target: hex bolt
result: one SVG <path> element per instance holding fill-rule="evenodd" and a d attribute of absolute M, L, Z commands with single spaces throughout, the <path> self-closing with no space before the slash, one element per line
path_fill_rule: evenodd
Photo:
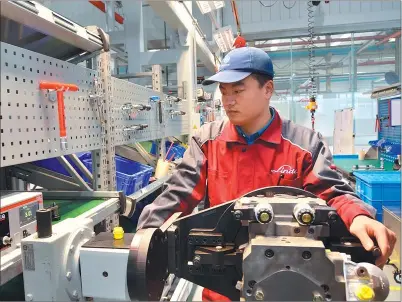
<path fill-rule="evenodd" d="M 274 251 L 270 249 L 267 249 L 265 252 L 265 256 L 269 258 L 272 258 L 274 255 Z"/>
<path fill-rule="evenodd" d="M 31 294 L 27 294 L 26 298 L 27 296 L 27 301 L 32 301 L 33 299 L 33 295 Z"/>
<path fill-rule="evenodd" d="M 338 215 L 335 211 L 331 211 L 328 213 L 328 217 L 331 222 L 333 222 L 337 220 L 338 219 Z"/>
<path fill-rule="evenodd" d="M 307 260 L 311 258 L 312 254 L 311 256 L 311 252 L 307 251 L 304 251 L 302 254 L 303 259 Z"/>
<path fill-rule="evenodd" d="M 68 279 L 70 281 L 72 277 L 72 274 L 69 270 L 66 274 L 67 281 Z"/>
<path fill-rule="evenodd" d="M 69 251 L 71 254 L 74 250 L 74 245 L 71 245 Z"/>
<path fill-rule="evenodd" d="M 298 234 L 299 232 L 300 234 L 300 228 L 295 228 L 294 231 L 294 233 Z"/>
<path fill-rule="evenodd" d="M 193 265 L 196 267 L 200 267 L 201 265 L 201 259 L 200 255 L 195 255 L 193 259 Z"/>
<path fill-rule="evenodd" d="M 317 302 L 324 301 L 323 297 L 318 293 L 315 293 L 313 296 L 313 297 L 312 301 L 315 302 Z"/>
<path fill-rule="evenodd" d="M 314 228 L 309 228 L 308 231 L 309 234 L 314 234 L 315 230 L 314 232 Z"/>
<path fill-rule="evenodd" d="M 73 297 L 76 298 L 78 297 L 78 293 L 77 290 L 74 290 L 72 294 Z"/>
<path fill-rule="evenodd" d="M 261 290 L 257 290 L 255 294 L 255 299 L 259 301 L 262 301 L 264 298 L 264 294 Z"/>
<path fill-rule="evenodd" d="M 236 210 L 234 213 L 234 214 L 235 219 L 239 219 L 238 220 L 242 218 L 243 214 L 240 210 Z"/>

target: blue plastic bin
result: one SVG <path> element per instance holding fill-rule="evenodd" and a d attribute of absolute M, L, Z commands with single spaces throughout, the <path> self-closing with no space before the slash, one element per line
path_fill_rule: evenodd
<path fill-rule="evenodd" d="M 48 158 L 50 159 L 41 160 L 32 162 L 32 164 L 36 165 L 36 166 L 44 168 L 69 177 L 71 176 L 63 166 L 58 160 L 57 158 Z M 85 181 L 89 181 L 84 177 L 84 175 L 81 171 L 73 162 L 67 155 L 66 158 L 68 162 L 69 162 L 78 173 L 81 177 L 83 177 Z M 89 152 L 82 152 L 76 154 L 78 158 L 82 161 L 91 157 L 91 153 Z M 89 171 L 92 172 L 92 170 Z"/>
<path fill-rule="evenodd" d="M 356 178 L 356 193 L 362 200 L 374 207 L 377 211 L 377 219 L 382 221 L 382 206 L 390 206 L 401 203 L 401 174 L 398 170 L 394 172 L 390 171 L 362 171 L 353 173 Z"/>
<path fill-rule="evenodd" d="M 139 190 L 145 186 L 149 185 L 149 180 L 153 172 L 153 168 L 149 166 L 123 158 L 124 157 L 115 156 L 116 164 L 116 179 L 117 191 L 124 191 L 126 195 L 130 195 Z M 92 172 L 92 158 L 83 160 L 84 165 Z"/>
<path fill-rule="evenodd" d="M 173 156 L 172 160 L 174 160 L 178 158 L 183 158 L 186 148 L 177 143 L 173 143 L 173 145 L 166 157 L 167 159 L 171 159 L 172 155 Z M 156 149 L 156 145 L 157 144 L 153 143 L 150 152 L 151 154 L 156 155 L 157 150 Z M 165 153 L 170 147 L 171 143 L 170 141 L 166 141 L 165 144 Z"/>

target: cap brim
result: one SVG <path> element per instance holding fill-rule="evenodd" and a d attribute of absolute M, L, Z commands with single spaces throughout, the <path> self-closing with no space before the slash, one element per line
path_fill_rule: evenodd
<path fill-rule="evenodd" d="M 252 72 L 241 71 L 235 70 L 225 70 L 220 72 L 207 79 L 202 82 L 202 85 L 206 86 L 215 83 L 234 83 L 242 80 L 249 76 Z"/>

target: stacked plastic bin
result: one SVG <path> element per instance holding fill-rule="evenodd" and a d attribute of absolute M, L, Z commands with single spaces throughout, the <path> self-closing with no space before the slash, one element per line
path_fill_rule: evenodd
<path fill-rule="evenodd" d="M 362 171 L 353 173 L 356 178 L 356 193 L 362 200 L 374 207 L 377 211 L 376 219 L 382 222 L 382 215 L 383 213 L 382 206 L 393 206 L 401 204 L 401 171 L 395 171 L 385 172 L 381 171 Z"/>

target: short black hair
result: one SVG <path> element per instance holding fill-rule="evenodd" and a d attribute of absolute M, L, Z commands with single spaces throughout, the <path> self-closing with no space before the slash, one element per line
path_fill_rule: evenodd
<path fill-rule="evenodd" d="M 274 78 L 270 75 L 257 73 L 252 73 L 250 76 L 254 78 L 259 84 L 260 87 L 263 87 L 268 81 L 272 81 L 273 79 Z"/>

